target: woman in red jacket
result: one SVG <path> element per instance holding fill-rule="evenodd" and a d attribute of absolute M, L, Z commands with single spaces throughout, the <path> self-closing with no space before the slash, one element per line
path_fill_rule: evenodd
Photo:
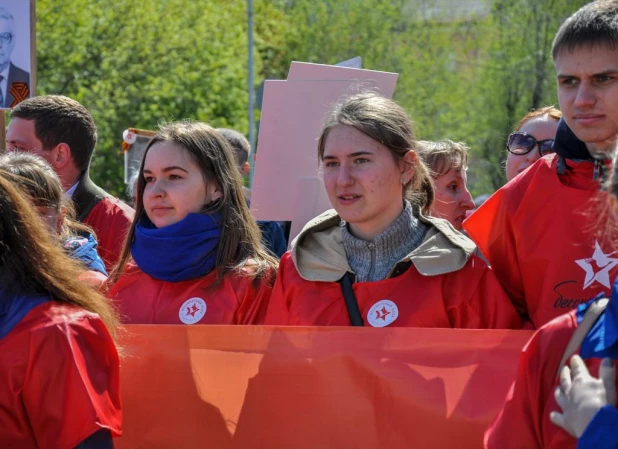
<path fill-rule="evenodd" d="M 282 259 L 265 324 L 290 325 L 348 325 L 481 328 L 519 328 L 520 320 L 493 274 L 483 261 L 474 255 L 475 245 L 444 220 L 425 216 L 433 200 L 433 187 L 427 168 L 416 154 L 416 142 L 409 117 L 399 105 L 371 92 L 350 97 L 338 105 L 324 128 L 318 143 L 318 154 L 325 186 L 334 209 L 312 220 L 295 240 L 290 251 Z"/>
<path fill-rule="evenodd" d="M 262 324 L 265 315 L 276 270 L 276 262 L 260 245 L 260 232 L 247 207 L 242 193 L 241 180 L 230 148 L 221 135 L 207 124 L 196 122 L 179 122 L 163 126 L 145 149 L 137 183 L 136 213 L 117 267 L 110 276 L 112 286 L 108 296 L 118 305 L 123 322 L 136 324 Z"/>
<path fill-rule="evenodd" d="M 77 448 L 108 449 L 113 448 L 112 437 L 121 433 L 121 417 L 118 356 L 113 337 L 117 323 L 117 319 L 106 299 L 77 278 L 85 271 L 80 264 L 66 255 L 53 239 L 26 196 L 16 190 L 10 181 L 0 175 L 0 424 L 0 446 L 4 448 L 70 449 Z"/>

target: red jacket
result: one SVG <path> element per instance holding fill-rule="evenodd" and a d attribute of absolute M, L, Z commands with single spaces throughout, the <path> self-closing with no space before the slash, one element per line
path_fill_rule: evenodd
<path fill-rule="evenodd" d="M 484 255 L 522 317 L 530 319 L 537 328 L 554 318 L 571 310 L 602 292 L 609 295 L 611 282 L 618 273 L 618 254 L 613 253 L 611 245 L 596 236 L 599 225 L 599 209 L 609 202 L 599 190 L 599 182 L 593 179 L 593 163 L 566 161 L 571 170 L 562 175 L 557 174 L 557 156 L 543 157 L 526 171 L 499 190 L 464 222 L 464 227 Z"/>
<path fill-rule="evenodd" d="M 177 282 L 169 282 L 153 278 L 140 270 L 135 263 L 131 262 L 118 280 L 112 287 L 108 295 L 117 305 L 122 321 L 127 324 L 262 324 L 271 294 L 272 288 L 265 280 L 259 280 L 256 286 L 250 277 L 237 274 L 229 274 L 215 290 L 211 289 L 217 275 L 214 271 L 201 278 Z"/>
<path fill-rule="evenodd" d="M 558 384 L 557 373 L 559 364 L 567 345 L 577 326 L 575 311 L 555 319 L 538 330 L 523 350 L 520 360 L 516 380 L 507 397 L 506 404 L 485 434 L 485 449 L 576 449 L 577 440 L 549 421 L 550 411 L 561 411 L 554 398 L 554 392 Z M 596 358 L 584 360 L 591 374 L 597 376 L 601 360 Z"/>
<path fill-rule="evenodd" d="M 98 251 L 105 264 L 108 271 L 112 269 L 117 262 L 120 255 L 127 232 L 132 222 L 134 214 L 134 210 L 116 198 L 103 198 L 93 208 L 83 221 L 86 224 L 92 227 L 98 239 Z"/>
<path fill-rule="evenodd" d="M 73 306 L 47 301 L 31 310 L 0 342 L 0 446 L 4 448 L 37 449 L 72 449 L 100 429 L 109 429 L 114 436 L 120 435 L 122 417 L 120 404 L 119 363 L 117 352 L 110 335 L 103 323 L 96 315 Z"/>
<path fill-rule="evenodd" d="M 82 176 L 72 198 L 75 205 L 78 219 L 94 229 L 98 245 L 97 251 L 105 263 L 106 268 L 109 273 L 117 262 L 128 230 L 133 220 L 134 210 L 118 199 L 113 197 L 93 183 L 86 172 Z"/>
<path fill-rule="evenodd" d="M 432 226 L 420 247 L 395 267 L 391 277 L 378 282 L 359 282 L 352 285 L 364 324 L 376 327 L 392 326 L 462 328 L 521 328 L 521 322 L 515 310 L 491 271 L 481 259 L 473 255 L 474 245 L 464 236 L 453 230 L 444 220 L 419 218 Z M 282 325 L 351 325 L 340 284 L 336 281 L 350 271 L 341 241 L 338 216 L 332 212 L 327 212 L 308 224 L 281 261 L 265 324 Z"/>

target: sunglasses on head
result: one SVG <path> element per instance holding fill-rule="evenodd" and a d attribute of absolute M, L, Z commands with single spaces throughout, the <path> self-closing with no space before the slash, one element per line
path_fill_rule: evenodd
<path fill-rule="evenodd" d="M 538 145 L 538 150 L 541 157 L 554 152 L 553 147 L 554 139 L 538 140 L 531 135 L 524 132 L 514 132 L 509 135 L 507 142 L 507 150 L 511 153 L 518 155 L 523 155 L 527 154 L 531 151 Z"/>

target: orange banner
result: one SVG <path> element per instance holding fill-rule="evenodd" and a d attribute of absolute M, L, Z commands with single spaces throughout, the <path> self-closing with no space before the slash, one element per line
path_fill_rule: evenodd
<path fill-rule="evenodd" d="M 127 326 L 128 333 L 123 342 L 126 355 L 122 367 L 124 425 L 123 437 L 116 440 L 116 447 L 121 449 L 162 448 L 269 449 L 482 448 L 482 433 L 500 408 L 514 376 L 520 351 L 532 333 L 527 331 L 503 331 L 397 328 L 375 329 L 371 328 L 227 326 L 135 326 Z"/>

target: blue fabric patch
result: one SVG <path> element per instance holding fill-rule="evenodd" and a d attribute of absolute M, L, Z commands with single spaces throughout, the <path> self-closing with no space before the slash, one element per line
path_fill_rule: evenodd
<path fill-rule="evenodd" d="M 31 294 L 18 294 L 10 291 L 0 285 L 0 340 L 10 333 L 32 309 L 45 302 L 51 300 L 50 296 Z"/>
<path fill-rule="evenodd" d="M 262 234 L 262 245 L 280 259 L 287 250 L 287 241 L 283 230 L 281 226 L 278 222 L 270 221 L 259 221 L 257 222 Z"/>
<path fill-rule="evenodd" d="M 618 410 L 614 407 L 610 405 L 606 405 L 597 412 L 579 439 L 577 449 L 614 449 L 618 448 Z"/>
<path fill-rule="evenodd" d="M 588 333 L 581 346 L 580 352 L 583 359 L 609 357 L 613 359 L 618 359 L 618 279 L 613 285 L 609 302 L 606 308 L 592 328 Z M 581 323 L 587 309 L 591 303 L 604 295 L 600 295 L 586 304 L 579 306 L 576 313 L 578 325 Z"/>
<path fill-rule="evenodd" d="M 69 253 L 70 257 L 80 261 L 90 270 L 99 272 L 107 276 L 107 274 L 103 260 L 100 257 L 96 249 L 98 245 L 93 235 L 89 234 L 88 237 L 78 238 L 71 238 L 64 242 L 64 247 Z"/>
<path fill-rule="evenodd" d="M 200 214 L 190 213 L 181 221 L 162 228 L 156 228 L 146 215 L 137 223 L 135 230 L 135 237 L 131 247 L 131 254 L 138 267 L 145 273 L 157 279 L 171 282 L 175 282 L 198 278 L 204 276 L 214 269 L 216 265 L 218 245 L 221 233 L 222 214 Z"/>

